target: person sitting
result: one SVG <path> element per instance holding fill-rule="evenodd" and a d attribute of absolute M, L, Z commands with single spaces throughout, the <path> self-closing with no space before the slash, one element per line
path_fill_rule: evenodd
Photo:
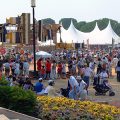
<path fill-rule="evenodd" d="M 87 84 L 82 80 L 81 76 L 77 76 L 76 79 L 77 80 L 79 85 L 78 84 L 78 88 L 77 95 L 78 99 L 82 100 L 86 100 L 87 96 L 87 92 L 86 87 L 87 89 Z"/>
<path fill-rule="evenodd" d="M 49 80 L 48 83 L 48 85 L 45 90 L 44 94 L 52 97 L 61 96 L 61 95 L 56 92 L 54 86 L 55 84 L 53 80 Z"/>
<path fill-rule="evenodd" d="M 23 88 L 25 90 L 33 90 L 33 85 L 29 79 L 30 78 L 26 78 L 26 82 L 24 83 Z"/>
<path fill-rule="evenodd" d="M 37 95 L 43 95 L 44 93 L 45 88 L 44 87 L 43 82 L 42 84 L 43 79 L 41 78 L 39 78 L 39 81 L 35 84 L 34 89 L 35 90 Z"/>
<path fill-rule="evenodd" d="M 108 79 L 108 75 L 106 71 L 106 69 L 102 69 L 102 71 L 99 76 L 100 76 L 100 83 L 98 84 L 103 84 L 104 81 Z"/>

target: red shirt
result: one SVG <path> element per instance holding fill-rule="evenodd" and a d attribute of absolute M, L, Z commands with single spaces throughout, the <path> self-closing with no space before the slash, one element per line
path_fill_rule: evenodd
<path fill-rule="evenodd" d="M 57 71 L 60 72 L 62 71 L 62 64 L 58 64 L 58 68 Z"/>
<path fill-rule="evenodd" d="M 41 60 L 38 60 L 37 63 L 37 68 L 39 72 L 41 69 Z"/>
<path fill-rule="evenodd" d="M 45 68 L 41 68 L 41 73 L 43 76 L 46 72 Z"/>
<path fill-rule="evenodd" d="M 47 61 L 46 64 L 46 71 L 51 71 L 51 63 Z"/>

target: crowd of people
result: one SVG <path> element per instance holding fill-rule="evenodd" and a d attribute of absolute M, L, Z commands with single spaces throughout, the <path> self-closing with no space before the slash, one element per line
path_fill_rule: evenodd
<path fill-rule="evenodd" d="M 95 80 L 94 83 L 101 84 L 99 85 L 106 83 L 112 92 L 112 89 L 110 85 L 108 85 L 109 81 L 108 82 L 108 78 L 112 76 L 112 68 L 114 68 L 117 75 L 117 81 L 120 82 L 120 49 L 118 49 L 110 52 L 106 52 L 102 50 L 95 51 L 89 50 L 85 51 L 81 50 L 69 50 L 55 51 L 51 51 L 52 57 L 53 58 L 39 58 L 36 62 L 36 64 L 38 72 L 38 76 L 39 80 L 38 81 L 34 86 L 32 82 L 31 82 L 29 73 L 30 69 L 31 62 L 33 58 L 31 54 L 27 51 L 23 53 L 16 52 L 15 50 L 8 51 L 5 55 L 1 55 L 0 58 L 0 78 L 4 73 L 7 81 L 8 79 L 10 87 L 11 86 L 22 86 L 24 90 L 30 89 L 35 91 L 39 95 L 47 94 L 51 96 L 58 96 L 61 94 L 56 93 L 54 88 L 55 82 L 55 80 L 60 79 L 68 79 L 67 92 L 66 90 L 67 94 L 66 96 L 73 99 L 81 99 L 83 100 L 87 98 L 89 85 L 91 84 L 91 77 L 94 81 L 97 75 L 99 79 L 97 82 Z M 45 88 L 42 82 L 44 80 L 48 80 L 48 86 Z"/>

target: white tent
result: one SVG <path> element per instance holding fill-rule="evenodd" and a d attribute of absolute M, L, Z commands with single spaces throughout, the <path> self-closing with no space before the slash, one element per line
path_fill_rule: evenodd
<path fill-rule="evenodd" d="M 109 20 L 108 26 L 103 30 L 101 32 L 102 41 L 104 41 L 104 43 L 112 44 L 112 39 L 114 39 L 116 43 L 117 41 L 119 38 L 119 37 L 113 30 L 111 26 L 110 22 Z"/>
<path fill-rule="evenodd" d="M 72 20 L 71 23 L 68 29 L 69 30 L 65 30 L 61 24 L 61 38 L 64 43 L 82 43 L 83 41 L 83 40 L 87 39 L 86 35 L 87 37 L 87 33 L 82 32 L 78 30 L 74 27 Z M 57 37 L 57 41 L 59 44 L 60 40 L 60 35 L 58 32 Z"/>
<path fill-rule="evenodd" d="M 63 43 L 72 43 L 73 42 L 73 38 L 69 32 L 67 31 L 69 30 L 65 30 L 61 24 L 61 38 Z M 60 33 L 57 33 L 57 42 L 60 43 Z"/>
<path fill-rule="evenodd" d="M 87 39 L 85 41 L 86 44 L 88 39 L 89 41 L 89 43 L 92 44 L 103 44 L 101 43 L 105 41 L 101 41 L 101 32 L 96 22 L 95 29 L 94 27 L 93 31 L 89 32 L 86 37 Z"/>
<path fill-rule="evenodd" d="M 67 30 L 71 37 L 73 43 L 79 43 L 80 41 L 79 35 L 78 32 L 77 32 L 75 27 L 74 26 L 72 20 L 71 23 L 68 29 L 69 30 Z"/>
<path fill-rule="evenodd" d="M 112 44 L 112 39 L 114 39 L 115 40 L 115 44 L 116 42 L 117 41 L 119 37 L 113 30 L 111 26 L 110 22 L 109 22 L 107 27 L 105 29 L 100 31 L 98 26 L 96 22 L 96 25 L 93 31 L 91 31 L 88 35 L 89 43 L 91 44 L 95 44 L 93 45 L 97 44 L 101 45 L 108 44 Z M 86 44 L 87 39 L 85 42 Z"/>
<path fill-rule="evenodd" d="M 52 55 L 44 51 L 38 51 L 40 52 L 36 52 L 36 57 L 37 59 L 42 58 L 51 58 L 52 56 Z"/>

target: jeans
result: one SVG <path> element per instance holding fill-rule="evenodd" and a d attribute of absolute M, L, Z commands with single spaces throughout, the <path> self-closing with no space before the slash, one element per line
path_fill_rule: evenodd
<path fill-rule="evenodd" d="M 87 84 L 87 89 L 89 87 L 89 83 L 90 79 L 89 76 L 84 76 L 83 79 L 86 84 Z"/>
<path fill-rule="evenodd" d="M 69 94 L 69 98 L 72 99 L 77 99 L 77 94 L 75 94 L 79 91 L 79 87 L 77 85 L 76 90 L 76 92 L 74 89 L 70 90 Z"/>

